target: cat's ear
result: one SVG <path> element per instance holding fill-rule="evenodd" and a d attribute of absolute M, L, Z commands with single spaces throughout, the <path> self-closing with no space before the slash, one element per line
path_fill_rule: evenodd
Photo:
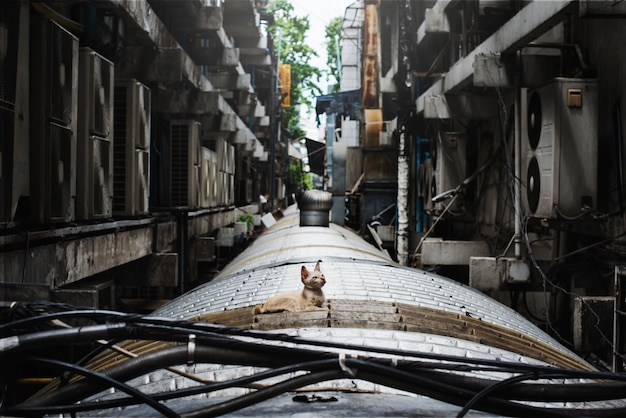
<path fill-rule="evenodd" d="M 301 271 L 301 280 L 304 282 L 309 275 L 309 273 L 308 269 L 304 266 L 302 266 Z"/>
<path fill-rule="evenodd" d="M 320 261 L 318 261 L 314 269 L 316 271 L 320 271 Z"/>

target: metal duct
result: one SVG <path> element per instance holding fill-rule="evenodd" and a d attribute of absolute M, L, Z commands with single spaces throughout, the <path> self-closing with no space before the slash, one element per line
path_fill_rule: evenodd
<path fill-rule="evenodd" d="M 308 190 L 299 195 L 298 199 L 298 207 L 300 210 L 300 226 L 323 226 L 328 227 L 329 223 L 329 212 L 333 205 L 331 193 L 319 190 Z"/>

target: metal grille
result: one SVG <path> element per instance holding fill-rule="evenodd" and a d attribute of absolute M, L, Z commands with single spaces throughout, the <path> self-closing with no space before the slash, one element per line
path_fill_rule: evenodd
<path fill-rule="evenodd" d="M 122 213 L 126 211 L 128 195 L 127 189 L 128 185 L 127 180 L 128 176 L 126 160 L 127 158 L 126 154 L 127 142 L 129 139 L 127 114 L 128 86 L 116 86 L 114 90 L 114 144 L 113 157 L 114 161 L 113 180 L 113 211 L 117 213 Z"/>
<path fill-rule="evenodd" d="M 189 202 L 188 198 L 189 194 L 190 181 L 189 174 L 189 166 L 194 163 L 189 158 L 191 144 L 190 129 L 190 124 L 173 124 L 171 127 L 171 135 L 170 139 L 171 143 L 170 166 L 170 197 L 172 206 L 188 206 Z"/>

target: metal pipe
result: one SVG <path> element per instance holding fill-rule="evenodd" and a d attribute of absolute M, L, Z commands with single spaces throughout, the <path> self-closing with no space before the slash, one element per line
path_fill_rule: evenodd
<path fill-rule="evenodd" d="M 515 127 L 514 131 L 515 167 L 514 195 L 515 219 L 515 259 L 521 259 L 521 224 L 522 220 L 521 211 L 520 181 L 521 177 L 521 105 L 521 86 L 520 75 L 521 51 L 517 51 L 517 61 L 515 81 Z"/>
<path fill-rule="evenodd" d="M 399 264 L 404 265 L 408 265 L 408 250 L 409 246 L 408 237 L 409 237 L 408 202 L 409 168 L 408 159 L 406 153 L 406 132 L 403 128 L 399 135 L 398 160 L 398 180 L 397 203 L 397 218 L 398 222 L 397 233 L 397 255 Z"/>

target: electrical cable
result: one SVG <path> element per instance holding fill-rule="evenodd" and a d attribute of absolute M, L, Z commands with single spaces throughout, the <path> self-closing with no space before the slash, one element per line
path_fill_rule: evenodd
<path fill-rule="evenodd" d="M 123 323 L 108 324 L 72 328 L 64 328 L 14 336 L 5 337 L 0 339 L 0 353 L 4 355 L 12 354 L 17 351 L 28 350 L 35 348 L 41 348 L 44 343 L 48 345 L 72 345 L 87 342 L 91 342 L 98 339 L 105 339 L 122 337 L 128 334 L 127 324 Z"/>
<path fill-rule="evenodd" d="M 338 365 L 335 359 L 319 360 L 306 363 L 298 363 L 264 371 L 247 376 L 237 378 L 224 382 L 215 382 L 186 388 L 173 391 L 169 391 L 150 395 L 155 401 L 162 401 L 196 395 L 203 394 L 236 387 L 244 387 L 254 382 L 275 377 L 285 374 L 305 370 L 313 371 L 320 370 L 325 370 L 329 367 Z M 79 404 L 72 404 L 53 406 L 45 406 L 37 407 L 31 406 L 25 407 L 0 409 L 0 411 L 7 415 L 14 415 L 19 411 L 21 415 L 52 413 L 74 413 L 95 410 L 103 410 L 123 407 L 140 403 L 136 398 L 131 397 L 106 400 L 99 400 L 95 402 L 82 402 Z"/>
<path fill-rule="evenodd" d="M 255 331 L 251 332 L 237 328 L 218 326 L 213 324 L 195 323 L 152 317 L 140 317 L 128 315 L 128 323 L 100 325 L 91 328 L 93 332 L 85 334 L 83 340 L 100 338 L 106 327 L 114 325 L 126 337 L 157 339 L 184 342 L 190 332 L 198 335 L 198 343 L 217 345 L 221 348 L 207 348 L 211 354 L 206 360 L 212 362 L 222 360 L 233 361 L 232 357 L 221 357 L 215 355 L 216 350 L 223 353 L 236 354 L 237 364 L 273 366 L 289 364 L 299 361 L 333 357 L 337 354 L 293 347 L 289 348 L 243 341 L 223 334 L 238 334 L 243 337 L 256 339 L 286 341 L 299 344 L 338 348 L 363 351 L 363 347 L 329 342 L 312 341 L 287 335 Z M 437 360 L 459 362 L 467 365 L 451 367 L 461 370 L 478 370 L 478 367 L 470 367 L 466 364 L 476 364 L 482 367 L 490 366 L 497 370 L 510 373 L 516 370 L 539 373 L 540 376 L 549 376 L 545 373 L 560 373 L 565 378 L 583 377 L 598 379 L 616 379 L 615 375 L 526 365 L 522 367 L 502 362 L 475 360 L 446 355 L 437 356 Z M 168 365 L 161 357 L 162 352 L 152 353 L 128 361 L 111 369 L 114 378 L 118 378 L 126 373 L 134 376 Z M 60 388 L 46 401 L 44 397 L 38 398 L 36 402 L 64 402 L 62 391 L 71 392 L 72 399 L 81 400 L 89 393 L 97 393 L 100 389 L 91 382 L 87 385 L 88 389 L 85 393 L 81 393 L 86 382 L 83 381 Z M 35 342 L 49 346 L 49 341 L 53 341 L 57 344 L 65 344 L 65 339 L 61 335 L 67 336 L 68 330 L 61 329 L 19 337 L 30 342 L 27 347 L 35 347 Z M 443 381 L 446 377 L 446 373 L 438 372 L 424 374 L 422 370 L 449 367 L 430 363 L 401 361 L 397 364 L 422 372 L 422 377 L 430 381 Z M 381 352 L 407 357 L 428 358 L 433 356 L 412 352 L 371 348 L 370 352 Z M 487 382 L 475 381 L 452 378 L 453 386 L 470 387 L 481 390 Z M 177 346 L 180 351 L 175 364 L 183 364 L 188 361 L 187 346 Z M 585 387 L 563 385 L 584 394 Z M 531 390 L 526 396 L 530 396 L 534 400 L 538 399 Z M 613 391 L 625 389 L 619 386 L 613 386 Z M 577 396 L 572 389 L 568 396 Z M 537 386 L 536 391 L 548 390 Z M 199 352 L 205 352 L 204 348 L 198 347 Z M 77 332 L 85 327 L 72 329 Z M 380 362 L 379 358 L 368 361 Z M 202 358 L 196 356 L 196 362 Z M 597 393 L 592 395 L 601 398 Z M 591 385 L 587 388 L 599 387 Z"/>
<path fill-rule="evenodd" d="M 295 377 L 249 394 L 244 395 L 237 398 L 222 402 L 215 405 L 204 406 L 199 410 L 186 413 L 182 415 L 185 418 L 191 418 L 221 415 L 229 413 L 274 397 L 286 392 L 308 385 L 338 378 L 345 377 L 344 373 L 340 370 L 327 370 L 325 371 L 317 372 Z"/>
<path fill-rule="evenodd" d="M 146 404 L 167 417 L 176 417 L 179 415 L 167 407 L 155 401 L 151 398 L 138 390 L 115 379 L 106 374 L 99 373 L 73 364 L 52 359 L 47 359 L 36 357 L 29 357 L 28 360 L 33 362 L 47 364 L 67 369 L 81 374 L 86 377 L 96 379 L 106 383 L 130 395 L 142 400 Z"/>
<path fill-rule="evenodd" d="M 17 328 L 19 326 L 30 325 L 41 322 L 47 322 L 55 319 L 78 318 L 86 319 L 103 318 L 105 319 L 113 317 L 122 318 L 128 318 L 129 314 L 115 311 L 103 310 L 95 310 L 91 309 L 89 310 L 71 310 L 49 314 L 36 316 L 31 316 L 0 325 L 0 335 L 9 330 Z"/>
<path fill-rule="evenodd" d="M 318 352 L 309 350 L 271 346 L 265 346 L 221 337 L 216 340 L 207 340 L 221 346 L 220 348 L 214 347 L 198 347 L 198 350 L 210 350 L 214 362 L 226 353 L 234 354 L 239 353 L 237 358 L 244 362 L 239 364 L 271 366 L 270 361 L 274 364 L 282 364 L 286 361 L 308 359 L 313 356 L 331 357 L 335 355 L 327 352 Z M 110 369 L 111 373 L 126 372 L 133 376 L 155 367 L 163 367 L 169 365 L 160 360 L 148 365 L 144 364 L 153 357 L 157 360 L 159 353 L 150 353 L 141 357 L 133 359 Z M 616 378 L 612 375 L 595 372 L 561 369 L 556 369 L 552 367 L 530 367 L 529 369 L 536 373 L 554 373 L 558 371 L 565 377 L 569 376 L 595 378 Z M 177 349 L 186 355 L 186 347 L 180 346 L 170 349 Z M 254 353 L 262 359 L 261 363 L 253 361 L 255 357 L 249 353 Z M 181 364 L 186 362 L 186 358 L 177 358 L 178 363 L 172 364 Z M 448 360 L 465 361 L 465 359 L 447 357 Z M 222 359 L 232 361 L 232 357 L 227 356 Z M 415 368 L 417 363 L 413 361 L 409 363 Z M 425 367 L 435 368 L 437 365 L 426 365 Z M 208 341 L 199 337 L 198 342 Z M 139 370 L 131 371 L 136 366 Z M 74 394 L 78 393 L 74 388 Z M 116 379 L 120 376 L 115 374 Z M 274 358 L 270 357 L 273 353 Z"/>

